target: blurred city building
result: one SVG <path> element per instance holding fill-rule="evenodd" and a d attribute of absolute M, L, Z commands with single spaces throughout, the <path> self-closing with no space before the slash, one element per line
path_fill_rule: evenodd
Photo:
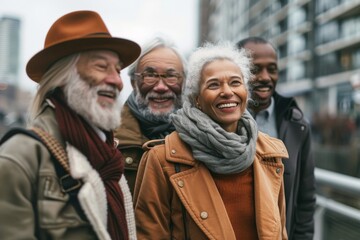
<path fill-rule="evenodd" d="M 8 128 L 18 126 L 23 126 L 25 122 L 25 117 L 28 103 L 32 96 L 27 91 L 20 90 L 19 86 L 19 73 L 20 41 L 20 30 L 21 22 L 18 18 L 9 16 L 0 17 L 0 137 Z"/>
<path fill-rule="evenodd" d="M 20 30 L 20 20 L 17 18 L 9 16 L 5 16 L 0 18 L 0 82 L 4 84 L 5 83 L 17 85 L 18 79 L 19 62 Z"/>
<path fill-rule="evenodd" d="M 200 0 L 199 30 L 199 44 L 207 41 L 214 42 L 221 40 L 229 40 L 235 43 L 242 38 L 250 36 L 261 36 L 269 40 L 277 47 L 279 55 L 279 67 L 280 77 L 277 89 L 281 94 L 294 96 L 310 121 L 313 129 L 313 147 L 317 168 L 329 171 L 328 175 L 332 173 L 339 173 L 347 177 L 352 177 L 358 181 L 360 177 L 360 6 L 360 0 L 226 0 Z M 356 215 L 358 222 L 351 221 L 351 224 L 330 210 L 324 224 L 329 227 L 322 237 L 326 239 L 360 239 L 360 215 Z M 351 194 L 342 192 L 328 186 L 324 187 L 319 185 L 318 190 L 321 195 L 357 210 L 360 209 L 360 194 L 355 194 L 355 189 Z"/>

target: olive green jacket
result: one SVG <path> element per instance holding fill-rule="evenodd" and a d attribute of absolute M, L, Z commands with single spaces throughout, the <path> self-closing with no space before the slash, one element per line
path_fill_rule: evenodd
<path fill-rule="evenodd" d="M 142 156 L 144 151 L 142 148 L 142 145 L 149 140 L 147 137 L 142 134 L 140 128 L 138 120 L 134 117 L 126 103 L 125 103 L 122 110 L 121 117 L 121 124 L 119 128 L 114 131 L 114 136 L 118 144 L 118 148 L 122 154 L 125 160 L 125 176 L 129 186 L 131 192 L 133 193 L 137 172 L 138 167 Z"/>
<path fill-rule="evenodd" d="M 165 138 L 165 144 L 156 145 L 144 154 L 139 167 L 134 194 L 135 211 L 138 239 L 184 239 L 184 228 L 186 227 L 189 239 L 199 240 L 204 239 L 235 240 L 235 234 L 224 204 L 209 170 L 200 162 L 193 159 L 191 148 L 180 139 L 176 131 Z M 283 183 L 283 176 L 284 168 L 281 159 L 289 157 L 282 141 L 259 132 L 256 148 L 256 153 L 253 165 L 254 178 L 255 214 L 258 236 L 260 240 L 274 240 L 287 239 L 285 224 L 285 201 Z M 186 208 L 185 221 L 185 227 L 183 222 L 182 205 Z M 181 172 L 175 172 L 175 164 L 181 164 Z M 150 144 L 155 144 L 153 139 Z"/>
<path fill-rule="evenodd" d="M 40 115 L 36 118 L 34 125 L 53 135 L 66 150 L 69 160 L 72 178 L 83 180 L 83 184 L 78 193 L 78 198 L 82 209 L 86 217 L 84 221 L 69 200 L 69 195 L 63 192 L 48 149 L 40 142 L 28 136 L 21 134 L 16 134 L 0 146 L 0 239 L 111 239 L 107 229 L 107 203 L 104 185 L 97 171 L 93 169 L 85 156 L 77 149 L 62 140 L 51 104 L 45 104 Z M 131 196 L 125 179 L 121 178 L 119 183 L 124 195 L 126 214 L 130 239 L 136 239 L 134 213 L 133 213 Z"/>

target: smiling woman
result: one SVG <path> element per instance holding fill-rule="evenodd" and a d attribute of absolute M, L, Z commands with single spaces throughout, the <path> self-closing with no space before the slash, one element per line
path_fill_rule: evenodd
<path fill-rule="evenodd" d="M 152 141 L 145 144 L 148 148 L 141 161 L 134 191 L 135 213 L 137 220 L 137 229 L 138 237 L 144 239 L 211 239 L 215 236 L 219 239 L 287 239 L 285 224 L 285 208 L 283 184 L 283 166 L 281 158 L 287 157 L 287 150 L 281 141 L 259 132 L 255 121 L 246 109 L 248 91 L 246 85 L 250 77 L 250 61 L 244 50 L 237 50 L 229 43 L 221 43 L 217 45 L 206 45 L 193 53 L 190 58 L 185 88 L 183 108 L 170 116 L 177 130 L 167 136 L 164 140 Z M 149 204 L 150 198 L 155 200 Z"/>
<path fill-rule="evenodd" d="M 247 94 L 246 86 L 240 69 L 235 63 L 229 60 L 216 60 L 204 66 L 202 73 L 202 79 L 200 85 L 201 85 L 199 94 L 196 100 L 196 106 L 209 116 L 223 128 L 229 132 L 236 132 L 239 119 L 240 119 L 246 108 Z"/>

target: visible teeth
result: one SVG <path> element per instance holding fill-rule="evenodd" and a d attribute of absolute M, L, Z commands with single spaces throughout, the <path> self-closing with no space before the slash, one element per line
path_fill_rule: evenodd
<path fill-rule="evenodd" d="M 154 102 L 165 102 L 169 100 L 168 98 L 156 98 L 152 99 Z"/>
<path fill-rule="evenodd" d="M 222 104 L 218 105 L 218 108 L 224 108 L 235 107 L 239 104 L 235 103 L 225 103 L 227 104 Z"/>
<path fill-rule="evenodd" d="M 99 95 L 105 96 L 110 98 L 114 98 L 116 94 L 112 92 L 103 91 L 99 91 Z"/>
<path fill-rule="evenodd" d="M 260 87 L 256 88 L 257 91 L 261 91 L 265 92 L 266 91 L 270 91 L 270 87 Z"/>

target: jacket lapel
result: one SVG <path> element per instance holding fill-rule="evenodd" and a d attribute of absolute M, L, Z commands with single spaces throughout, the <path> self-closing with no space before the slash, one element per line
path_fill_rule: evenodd
<path fill-rule="evenodd" d="M 182 203 L 193 220 L 206 235 L 211 239 L 235 239 L 235 237 L 231 223 L 228 217 L 227 212 L 220 195 L 213 180 L 208 170 L 201 164 L 188 170 L 175 174 L 170 177 L 170 180 Z M 232 234 L 233 238 L 229 238 Z"/>
<path fill-rule="evenodd" d="M 254 184 L 256 224 L 257 226 L 259 239 L 276 239 L 275 234 L 276 236 L 281 228 L 281 222 L 278 203 L 278 196 L 280 192 L 282 177 L 283 168 L 281 164 L 263 166 L 257 158 L 254 162 Z"/>
<path fill-rule="evenodd" d="M 209 171 L 203 164 L 196 161 L 192 156 L 191 149 L 181 141 L 177 133 L 173 133 L 168 136 L 165 141 L 166 153 L 166 159 L 170 162 L 190 165 L 191 167 L 178 173 L 171 175 L 170 179 L 171 183 L 182 203 L 193 220 L 206 235 L 210 239 L 236 239 L 235 235 L 224 204 L 211 175 Z M 259 133 L 256 156 L 254 162 L 254 190 L 255 194 L 256 222 L 260 239 L 275 239 L 281 228 L 281 220 L 279 210 L 278 196 L 281 190 L 282 184 L 282 178 L 284 169 L 281 161 L 274 161 L 273 158 L 289 158 L 286 149 L 281 140 L 270 138 L 264 138 L 262 133 Z"/>
<path fill-rule="evenodd" d="M 257 143 L 257 151 L 253 165 L 254 169 L 254 184 L 256 224 L 257 226 L 259 239 L 277 239 L 279 232 L 282 228 L 281 223 L 281 218 L 279 208 L 279 194 L 281 194 L 282 182 L 284 167 L 280 158 L 288 158 L 287 150 L 281 140 L 273 138 L 264 138 L 262 133 L 260 131 Z"/>
<path fill-rule="evenodd" d="M 228 217 L 227 212 L 216 186 L 210 173 L 204 165 L 195 161 L 192 155 L 190 148 L 181 141 L 176 133 L 172 133 L 166 140 L 166 159 L 171 162 L 185 164 L 193 166 L 192 168 L 171 175 L 170 180 L 172 185 L 191 218 L 206 235 L 210 239 L 236 239 L 230 220 Z"/>

